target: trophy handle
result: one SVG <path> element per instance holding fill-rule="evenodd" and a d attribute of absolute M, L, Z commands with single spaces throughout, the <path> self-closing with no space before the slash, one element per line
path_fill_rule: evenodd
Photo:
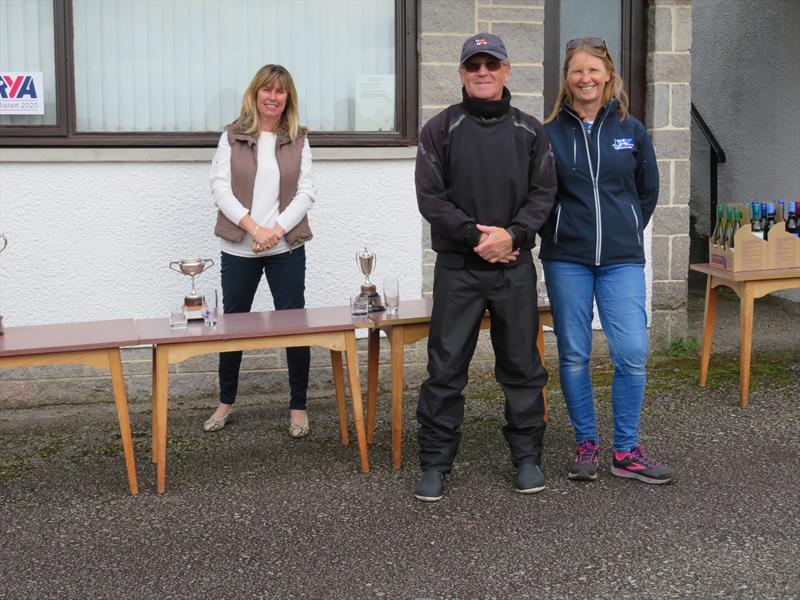
<path fill-rule="evenodd" d="M 181 261 L 172 261 L 171 263 L 170 261 L 169 268 L 172 270 L 180 273 L 183 274 L 180 270 L 179 268 L 175 268 L 172 266 L 177 265 L 179 266 L 180 262 Z"/>
<path fill-rule="evenodd" d="M 0 233 L 0 252 L 2 252 L 6 247 L 8 242 L 7 238 L 4 234 Z"/>
<path fill-rule="evenodd" d="M 204 270 L 214 265 L 214 260 L 209 258 L 210 259 L 203 259 L 204 266 Z"/>

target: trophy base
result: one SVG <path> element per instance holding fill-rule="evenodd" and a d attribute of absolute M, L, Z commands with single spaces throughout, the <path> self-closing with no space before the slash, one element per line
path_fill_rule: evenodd
<path fill-rule="evenodd" d="M 192 294 L 185 296 L 184 301 L 185 306 L 190 307 L 196 307 L 201 308 L 203 299 L 202 295 L 197 294 L 197 295 Z"/>
<path fill-rule="evenodd" d="M 202 310 L 202 295 L 193 295 L 191 294 L 184 297 L 184 304 L 188 321 L 203 321 Z"/>
<path fill-rule="evenodd" d="M 386 310 L 381 304 L 381 299 L 379 294 L 377 293 L 374 285 L 361 285 L 361 292 L 359 296 L 367 299 L 368 312 L 378 312 Z M 368 291 L 370 287 L 372 291 Z"/>
<path fill-rule="evenodd" d="M 202 311 L 202 307 L 192 306 L 185 306 L 186 313 L 188 321 L 203 321 Z"/>

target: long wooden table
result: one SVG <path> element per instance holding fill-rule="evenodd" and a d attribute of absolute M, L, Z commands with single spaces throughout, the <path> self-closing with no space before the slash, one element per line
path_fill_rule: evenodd
<path fill-rule="evenodd" d="M 380 346 L 379 333 L 383 329 L 390 343 L 391 396 L 392 450 L 392 464 L 395 469 L 401 468 L 402 452 L 404 365 L 404 346 L 418 341 L 428 336 L 432 306 L 432 299 L 426 299 L 401 301 L 397 314 L 390 315 L 384 312 L 371 313 L 370 318 L 373 322 L 373 328 L 369 331 L 368 357 L 367 441 L 371 444 L 374 440 L 375 421 L 377 406 L 377 390 Z M 537 338 L 537 346 L 544 365 L 544 350 L 543 325 L 552 326 L 552 317 L 549 306 L 539 306 L 539 324 Z M 490 317 L 487 312 L 481 322 L 481 329 L 490 328 Z M 544 388 L 545 419 L 547 419 L 547 392 Z"/>
<path fill-rule="evenodd" d="M 136 321 L 140 344 L 153 344 L 153 461 L 157 466 L 157 492 L 164 493 L 166 486 L 166 459 L 168 408 L 168 369 L 170 364 L 176 364 L 201 354 L 246 350 L 306 346 L 324 347 L 330 350 L 339 415 L 342 444 L 348 445 L 347 419 L 345 403 L 342 364 L 342 351 L 346 359 L 351 392 L 352 406 L 362 472 L 368 472 L 369 467 L 355 337 L 355 328 L 371 326 L 368 319 L 351 317 L 349 306 L 243 313 L 221 315 L 217 327 L 205 327 L 202 322 L 190 324 L 185 330 L 171 330 L 167 319 L 149 319 Z"/>
<path fill-rule="evenodd" d="M 5 333 L 0 336 L 0 368 L 14 368 L 60 364 L 77 364 L 110 371 L 130 491 L 132 495 L 138 494 L 138 487 L 128 408 L 119 347 L 137 345 L 139 341 L 134 319 L 124 319 L 79 323 L 44 325 L 5 328 Z"/>
<path fill-rule="evenodd" d="M 718 296 L 718 286 L 726 286 L 733 290 L 740 299 L 740 393 L 739 406 L 743 408 L 747 406 L 749 393 L 754 299 L 762 297 L 772 292 L 787 289 L 800 289 L 800 269 L 790 269 L 751 271 L 734 273 L 714 268 L 708 263 L 690 265 L 690 269 L 706 274 L 707 280 L 705 300 L 703 334 L 701 349 L 699 384 L 702 388 L 706 386 L 713 338 Z"/>

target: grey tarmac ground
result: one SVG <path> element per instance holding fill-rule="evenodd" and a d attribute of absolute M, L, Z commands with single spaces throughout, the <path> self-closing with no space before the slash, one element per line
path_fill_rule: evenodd
<path fill-rule="evenodd" d="M 402 471 L 390 468 L 388 396 L 384 388 L 369 475 L 358 472 L 356 448 L 340 446 L 333 396 L 309 404 L 312 434 L 301 441 L 288 438 L 285 398 L 241 398 L 232 424 L 218 434 L 205 434 L 199 426 L 214 403 L 213 397 L 170 406 L 168 493 L 156 495 L 154 470 L 149 461 L 149 406 L 131 406 L 141 494 L 129 496 L 112 403 L 0 412 L 0 599 L 95 598 L 535 598 L 539 599 L 592 598 L 726 598 L 783 599 L 800 597 L 800 449 L 800 305 L 772 297 L 757 301 L 750 407 L 738 408 L 737 305 L 731 293 L 720 301 L 716 344 L 708 390 L 697 387 L 697 357 L 692 342 L 653 357 L 641 433 L 650 453 L 674 467 L 678 479 L 669 486 L 651 486 L 610 476 L 608 444 L 604 443 L 599 481 L 588 484 L 568 481 L 564 475 L 574 444 L 555 372 L 551 384 L 551 416 L 543 464 L 548 488 L 538 495 L 520 495 L 511 489 L 513 473 L 501 431 L 503 402 L 490 370 L 472 372 L 461 450 L 443 500 L 435 505 L 416 502 L 411 493 L 417 476 L 414 408 L 419 381 L 409 382 L 406 397 L 406 439 Z M 610 440 L 608 360 L 600 359 L 594 373 L 602 438 Z M 690 335 L 700 338 L 703 299 L 693 293 L 689 313 Z"/>

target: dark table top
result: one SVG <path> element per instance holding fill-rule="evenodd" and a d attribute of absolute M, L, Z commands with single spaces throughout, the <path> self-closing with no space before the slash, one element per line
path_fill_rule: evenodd
<path fill-rule="evenodd" d="M 134 319 L 120 319 L 77 323 L 37 325 L 5 328 L 4 334 L 0 336 L 0 356 L 30 355 L 57 352 L 79 351 L 139 345 L 139 338 Z"/>
<path fill-rule="evenodd" d="M 53 324 L 6 328 L 4 335 L 0 335 L 0 356 L 11 356 L 87 350 L 151 344 L 250 338 L 311 333 L 343 331 L 404 323 L 425 322 L 430 319 L 432 299 L 427 299 L 401 301 L 398 313 L 394 315 L 379 312 L 357 317 L 351 315 L 349 306 L 343 306 L 243 313 L 221 315 L 216 327 L 205 327 L 202 321 L 191 322 L 185 329 L 170 329 L 168 318 L 142 319 L 124 319 L 62 324 Z"/>
<path fill-rule="evenodd" d="M 254 338 L 260 337 L 343 331 L 372 326 L 367 317 L 351 317 L 349 306 L 313 308 L 229 314 L 220 316 L 216 327 L 205 327 L 202 321 L 192 321 L 185 329 L 170 329 L 168 318 L 144 319 L 135 320 L 140 344 L 155 344 Z"/>
<path fill-rule="evenodd" d="M 397 313 L 393 314 L 389 314 L 385 311 L 372 313 L 369 314 L 369 318 L 379 327 L 388 326 L 395 324 L 408 324 L 420 322 L 429 322 L 433 303 L 432 298 L 423 298 L 425 299 L 405 300 L 400 301 Z"/>
<path fill-rule="evenodd" d="M 397 314 L 388 314 L 384 312 L 370 313 L 369 317 L 374 323 L 376 327 L 387 327 L 393 325 L 401 325 L 427 322 L 430 320 L 433 303 L 432 298 L 405 300 L 400 302 Z M 549 304 L 538 306 L 539 312 L 549 312 L 550 308 Z"/>

